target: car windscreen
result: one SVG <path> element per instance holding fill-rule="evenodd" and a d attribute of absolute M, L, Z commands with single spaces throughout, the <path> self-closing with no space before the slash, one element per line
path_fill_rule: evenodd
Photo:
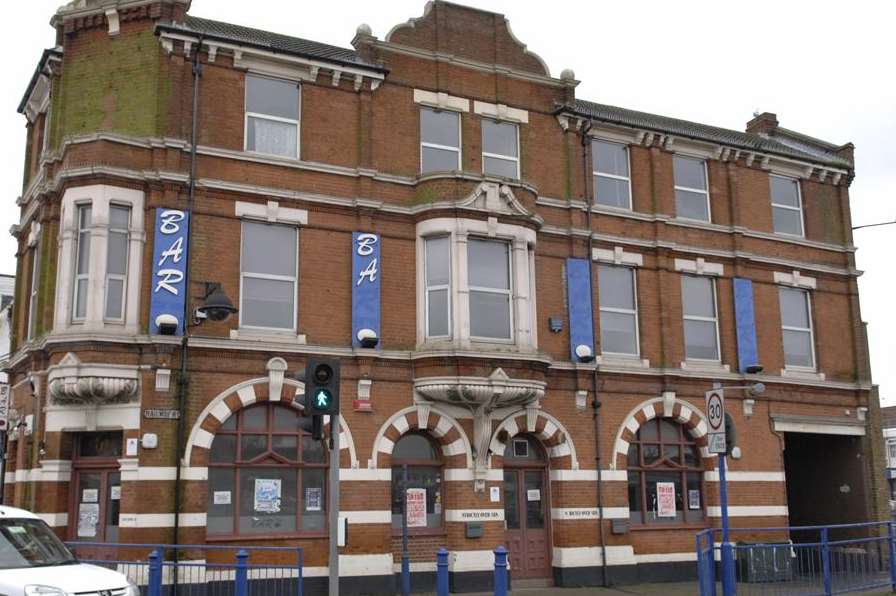
<path fill-rule="evenodd" d="M 0 569 L 28 568 L 72 564 L 77 562 L 74 556 L 64 544 L 42 520 L 32 519 L 0 519 Z"/>

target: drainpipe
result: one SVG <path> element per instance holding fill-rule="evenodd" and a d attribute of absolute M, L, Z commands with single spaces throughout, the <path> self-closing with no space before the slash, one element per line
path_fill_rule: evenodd
<path fill-rule="evenodd" d="M 596 491 L 598 518 L 598 538 L 600 546 L 602 563 L 601 568 L 602 586 L 607 587 L 609 583 L 606 540 L 604 529 L 604 512 L 602 486 L 602 459 L 600 413 L 601 403 L 598 398 L 598 380 L 599 366 L 596 362 L 592 377 L 592 400 L 596 466 L 597 476 Z M 591 121 L 587 119 L 582 126 L 581 132 L 583 179 L 583 193 L 586 205 L 588 226 L 588 244 L 589 282 L 592 294 L 592 303 L 595 284 L 595 280 L 592 255 L 594 246 L 592 212 L 593 196 L 589 194 L 589 149 L 591 142 L 588 134 L 592 127 Z M 592 314 L 596 309 L 592 308 Z"/>
<path fill-rule="evenodd" d="M 193 88 L 191 121 L 190 160 L 187 211 L 189 216 L 185 250 L 187 257 L 185 269 L 183 328 L 180 355 L 180 372 L 178 382 L 177 404 L 179 413 L 176 429 L 176 446 L 175 450 L 176 460 L 173 544 L 179 545 L 179 518 L 181 510 L 181 489 L 182 467 L 188 380 L 188 330 L 192 315 L 190 292 L 191 284 L 190 250 L 193 226 L 193 213 L 196 179 L 196 164 L 198 128 L 199 85 L 202 68 L 199 58 L 204 36 L 200 36 L 192 60 Z M 173 555 L 177 562 L 178 551 L 175 547 Z"/>

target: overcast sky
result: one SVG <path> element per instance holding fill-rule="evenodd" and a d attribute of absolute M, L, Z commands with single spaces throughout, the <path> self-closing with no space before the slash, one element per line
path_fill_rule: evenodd
<path fill-rule="evenodd" d="M 839 144 L 851 141 L 856 145 L 857 176 L 850 189 L 854 225 L 896 220 L 894 152 L 896 133 L 896 78 L 893 74 L 893 24 L 896 17 L 896 3 L 794 1 L 708 2 L 525 2 L 506 0 L 465 0 L 469 5 L 506 14 L 517 37 L 545 60 L 554 76 L 571 67 L 582 82 L 576 92 L 580 98 L 742 130 L 755 110 L 775 112 L 784 127 Z M 358 24 L 367 23 L 381 40 L 393 25 L 423 14 L 424 0 L 300 2 L 293 0 L 194 0 L 190 14 L 227 21 L 348 47 Z M 0 213 L 0 229 L 6 230 L 19 219 L 15 199 L 21 194 L 25 119 L 15 111 L 43 49 L 54 44 L 54 33 L 48 23 L 60 0 L 32 0 L 5 5 L 8 25 L 0 42 L 8 82 L 0 89 L 0 133 L 3 137 L 0 182 L 6 206 Z M 866 272 L 860 279 L 863 320 L 868 322 L 874 380 L 880 385 L 883 404 L 896 404 L 896 369 L 892 355 L 896 350 L 896 310 L 893 306 L 896 225 L 855 231 L 858 267 Z M 15 273 L 14 241 L 5 232 L 0 235 L 0 272 Z"/>

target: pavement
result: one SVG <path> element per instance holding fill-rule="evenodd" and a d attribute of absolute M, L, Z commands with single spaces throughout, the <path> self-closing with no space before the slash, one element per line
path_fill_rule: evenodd
<path fill-rule="evenodd" d="M 607 588 L 596 587 L 576 588 L 541 587 L 529 587 L 517 588 L 507 593 L 513 596 L 695 596 L 700 593 L 696 582 L 685 582 L 683 583 L 670 583 L 640 584 Z M 888 589 L 859 592 L 863 596 L 874 596 L 891 595 L 895 593 Z M 484 592 L 482 593 L 467 594 L 464 596 L 493 596 L 493 592 Z M 780 589 L 770 592 L 776 594 L 788 594 Z M 757 595 L 763 592 L 750 592 Z M 716 593 L 721 594 L 720 588 Z"/>

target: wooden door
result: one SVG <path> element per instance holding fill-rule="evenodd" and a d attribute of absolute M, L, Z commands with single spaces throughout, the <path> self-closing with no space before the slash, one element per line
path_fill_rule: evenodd
<path fill-rule="evenodd" d="M 117 459 L 120 455 L 121 433 L 86 433 L 77 438 L 71 485 L 68 538 L 73 541 L 91 543 L 117 543 L 119 539 L 119 523 L 121 492 L 121 476 Z M 116 548 L 93 546 L 83 546 L 76 549 L 78 557 L 87 560 L 101 560 L 115 558 Z"/>
<path fill-rule="evenodd" d="M 551 570 L 548 489 L 546 468 L 537 461 L 525 460 L 531 465 L 520 465 L 524 461 L 515 461 L 506 457 L 504 475 L 504 498 L 506 531 L 505 538 L 510 555 L 512 578 L 541 578 L 550 577 Z"/>

